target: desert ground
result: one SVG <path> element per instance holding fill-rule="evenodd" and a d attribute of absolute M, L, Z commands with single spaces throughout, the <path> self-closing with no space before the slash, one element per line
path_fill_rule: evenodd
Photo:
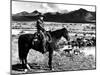
<path fill-rule="evenodd" d="M 70 58 L 67 53 L 66 53 L 60 49 L 58 51 L 54 51 L 53 54 L 53 60 L 52 62 L 53 66 L 53 70 L 51 71 L 65 71 L 82 70 L 88 70 L 95 69 L 96 67 L 96 48 L 95 46 L 92 46 L 88 47 L 83 47 L 79 49 L 81 53 L 77 55 L 73 54 L 72 55 Z M 34 34 L 36 31 L 35 24 L 37 23 L 33 22 L 22 22 L 12 21 L 11 30 L 12 31 L 11 36 L 11 63 L 12 71 L 11 69 L 12 74 L 20 74 L 25 73 L 17 68 L 20 68 L 20 63 L 19 65 L 20 61 L 18 55 L 18 37 L 22 34 L 30 33 Z M 87 38 L 96 37 L 95 32 L 96 27 L 95 24 L 87 23 L 64 23 L 48 22 L 44 22 L 44 27 L 47 31 L 50 30 L 52 31 L 63 28 L 64 27 L 66 27 L 69 32 L 70 39 L 73 40 L 76 33 L 77 35 L 78 33 L 78 37 L 83 37 L 85 32 L 85 35 L 86 33 L 85 38 Z M 47 67 L 48 57 L 48 52 L 45 54 L 43 54 L 35 50 L 31 49 L 28 54 L 27 60 L 28 60 L 29 65 L 30 65 L 32 70 L 31 71 L 27 71 L 27 73 L 31 73 L 44 72 L 50 72 Z M 59 45 L 65 43 L 63 42 L 68 42 L 65 40 L 66 39 L 62 37 L 60 41 L 59 40 Z"/>

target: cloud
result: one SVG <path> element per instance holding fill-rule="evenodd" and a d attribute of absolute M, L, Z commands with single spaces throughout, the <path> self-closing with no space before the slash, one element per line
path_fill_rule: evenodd
<path fill-rule="evenodd" d="M 28 2 L 24 2 L 16 1 L 12 1 L 12 13 L 18 13 L 23 11 L 32 12 L 35 10 L 37 10 L 43 13 L 50 12 L 55 12 L 66 13 L 72 11 L 77 10 L 81 8 L 85 9 L 89 11 L 95 11 L 95 7 L 93 6 L 85 6 L 73 5 L 61 4 L 47 3 L 42 3 Z"/>
<path fill-rule="evenodd" d="M 44 4 L 41 4 L 41 8 L 45 10 L 45 12 L 55 12 L 60 11 L 60 10 L 57 5 L 57 4 L 46 3 L 42 3 Z"/>
<path fill-rule="evenodd" d="M 68 13 L 68 10 L 61 10 L 58 12 L 63 13 Z"/>
<path fill-rule="evenodd" d="M 49 7 L 53 9 L 59 9 L 56 4 L 47 3 L 48 7 Z"/>

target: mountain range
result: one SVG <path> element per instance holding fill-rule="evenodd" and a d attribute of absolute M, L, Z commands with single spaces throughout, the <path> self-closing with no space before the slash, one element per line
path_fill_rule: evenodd
<path fill-rule="evenodd" d="M 69 12 L 64 13 L 58 12 L 50 12 L 44 13 L 44 17 L 45 15 L 44 20 L 44 21 L 53 22 L 57 22 L 72 23 L 95 23 L 96 21 L 96 12 L 87 11 L 86 9 L 80 8 L 80 9 Z M 12 20 L 15 21 L 35 21 L 37 19 L 37 15 L 40 13 L 42 13 L 36 10 L 34 11 L 30 13 L 29 13 L 25 11 L 15 14 L 12 15 Z M 66 11 L 65 9 L 64 11 Z"/>

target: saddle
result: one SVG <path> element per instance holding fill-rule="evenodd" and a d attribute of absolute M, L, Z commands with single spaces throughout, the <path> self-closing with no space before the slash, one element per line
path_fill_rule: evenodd
<path fill-rule="evenodd" d="M 34 35 L 33 39 L 32 40 L 32 45 L 37 44 L 37 46 L 40 42 L 44 42 L 45 41 L 46 42 L 48 42 L 46 41 L 51 42 L 51 36 L 48 32 L 46 33 L 40 32 L 36 32 Z"/>
<path fill-rule="evenodd" d="M 34 35 L 33 39 L 32 40 L 32 45 L 38 45 L 43 39 L 43 37 L 41 33 L 36 32 Z"/>
<path fill-rule="evenodd" d="M 33 37 L 32 42 L 32 46 L 37 47 L 35 48 L 39 49 L 39 47 L 43 49 L 41 50 L 43 51 L 39 50 L 43 53 L 47 52 L 47 43 L 49 43 L 50 38 L 49 40 L 50 36 L 49 35 L 42 32 L 36 32 Z"/>

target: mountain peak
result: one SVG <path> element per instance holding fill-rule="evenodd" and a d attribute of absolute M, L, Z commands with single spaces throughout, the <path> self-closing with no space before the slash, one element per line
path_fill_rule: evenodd
<path fill-rule="evenodd" d="M 78 11 L 84 12 L 88 12 L 86 9 L 80 8 Z"/>
<path fill-rule="evenodd" d="M 36 14 L 40 12 L 36 10 L 35 11 L 31 12 Z"/>

